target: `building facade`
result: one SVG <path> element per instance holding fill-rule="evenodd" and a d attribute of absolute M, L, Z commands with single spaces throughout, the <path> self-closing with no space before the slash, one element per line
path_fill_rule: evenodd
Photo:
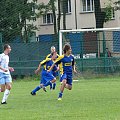
<path fill-rule="evenodd" d="M 68 0 L 68 3 L 66 5 L 66 28 L 69 29 L 83 29 L 92 28 L 96 28 L 96 24 L 94 8 L 94 0 Z M 53 16 L 52 12 L 48 12 L 48 13 L 42 16 L 35 21 L 34 21 L 33 25 L 34 24 L 38 27 L 39 31 L 36 31 L 36 36 L 46 34 L 53 34 L 54 32 Z M 104 27 L 108 28 L 109 27 L 120 27 L 120 11 L 113 11 L 113 15 L 112 19 L 108 22 L 104 23 Z M 101 8 L 104 8 L 108 1 L 109 0 L 100 0 Z M 50 1 L 48 0 L 38 0 L 38 4 L 43 2 L 44 3 L 46 4 Z M 61 13 L 61 29 L 63 29 L 63 16 Z M 58 15 L 58 11 L 56 9 L 56 15 Z M 56 1 L 56 8 L 58 8 L 57 3 Z M 57 20 L 57 17 L 56 18 Z"/>

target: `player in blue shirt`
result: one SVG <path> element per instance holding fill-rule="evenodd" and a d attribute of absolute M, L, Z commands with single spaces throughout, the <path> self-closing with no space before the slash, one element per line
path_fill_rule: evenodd
<path fill-rule="evenodd" d="M 60 92 L 58 98 L 58 100 L 61 100 L 63 95 L 64 88 L 66 88 L 70 90 L 72 89 L 72 72 L 73 70 L 76 74 L 75 64 L 73 55 L 71 54 L 72 50 L 70 45 L 69 44 L 65 44 L 64 49 L 63 47 L 64 54 L 58 57 L 54 63 L 50 68 L 48 71 L 49 73 L 51 70 L 55 65 L 55 64 L 59 64 L 62 63 L 63 73 L 61 75 L 61 83 Z"/>
<path fill-rule="evenodd" d="M 47 55 L 46 59 L 47 58 L 51 58 L 53 56 L 51 54 L 55 52 L 56 52 L 56 50 L 55 46 L 52 46 L 51 49 L 51 53 Z M 50 84 L 50 90 L 54 89 L 52 90 L 54 90 L 56 86 L 56 82 L 54 82 L 52 86 L 52 84 Z M 53 71 L 53 76 L 56 77 L 58 76 L 58 71 L 55 71 L 53 68 L 52 73 Z M 60 56 L 57 54 L 56 57 L 57 58 Z M 58 66 L 58 65 L 57 64 L 57 66 Z"/>
<path fill-rule="evenodd" d="M 41 66 L 43 65 L 44 67 L 42 70 L 41 74 L 41 78 L 40 85 L 35 88 L 31 93 L 31 95 L 36 95 L 36 92 L 42 88 L 46 91 L 45 88 L 46 87 L 52 83 L 54 83 L 56 80 L 57 79 L 53 76 L 52 71 L 48 72 L 47 71 L 52 65 L 54 61 L 56 58 L 56 52 L 55 52 L 51 54 L 51 58 L 47 58 L 41 62 L 40 63 L 36 71 L 35 70 L 35 74 L 38 74 L 40 71 Z M 53 66 L 55 67 L 52 69 L 57 70 L 57 66 Z"/>

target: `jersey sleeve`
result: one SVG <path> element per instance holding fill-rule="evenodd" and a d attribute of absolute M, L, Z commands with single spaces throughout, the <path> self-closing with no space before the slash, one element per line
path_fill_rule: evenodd
<path fill-rule="evenodd" d="M 46 57 L 47 58 L 45 59 L 50 58 L 51 54 L 48 54 Z"/>
<path fill-rule="evenodd" d="M 51 58 L 47 58 L 39 63 L 42 65 L 46 64 L 46 62 L 51 60 Z"/>
<path fill-rule="evenodd" d="M 57 59 L 56 59 L 54 63 L 56 64 L 60 64 L 62 59 L 64 58 L 64 55 L 59 56 Z"/>

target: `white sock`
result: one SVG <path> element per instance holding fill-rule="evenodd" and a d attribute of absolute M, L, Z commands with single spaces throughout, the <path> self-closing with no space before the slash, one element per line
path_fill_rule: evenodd
<path fill-rule="evenodd" d="M 4 93 L 3 100 L 2 98 L 2 103 L 6 101 L 10 93 L 10 90 L 6 89 Z"/>

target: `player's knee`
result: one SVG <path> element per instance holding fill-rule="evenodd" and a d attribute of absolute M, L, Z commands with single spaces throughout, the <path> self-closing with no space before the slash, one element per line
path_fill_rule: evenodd
<path fill-rule="evenodd" d="M 66 85 L 66 80 L 63 80 L 62 83 L 64 85 Z"/>
<path fill-rule="evenodd" d="M 6 85 L 6 89 L 11 90 L 12 86 L 11 83 L 7 83 Z"/>
<path fill-rule="evenodd" d="M 43 87 L 43 84 L 40 84 L 39 87 Z"/>
<path fill-rule="evenodd" d="M 10 85 L 6 87 L 6 89 L 11 90 L 12 86 Z"/>
<path fill-rule="evenodd" d="M 51 81 L 52 83 L 56 82 L 56 78 L 55 78 Z"/>

